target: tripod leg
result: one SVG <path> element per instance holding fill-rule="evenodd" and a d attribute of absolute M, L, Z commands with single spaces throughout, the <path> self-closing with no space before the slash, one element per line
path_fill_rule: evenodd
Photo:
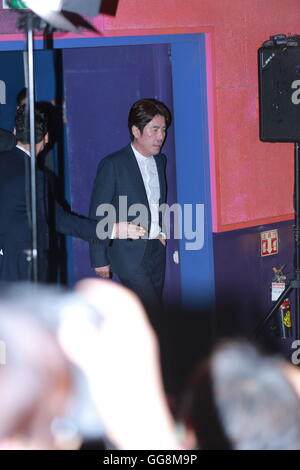
<path fill-rule="evenodd" d="M 267 314 L 259 324 L 253 333 L 253 337 L 256 337 L 260 330 L 266 325 L 273 314 L 280 306 L 285 299 L 294 288 L 291 284 L 288 284 L 286 288 L 274 304 L 270 310 Z M 298 289 L 296 289 L 296 293 L 300 293 Z"/>

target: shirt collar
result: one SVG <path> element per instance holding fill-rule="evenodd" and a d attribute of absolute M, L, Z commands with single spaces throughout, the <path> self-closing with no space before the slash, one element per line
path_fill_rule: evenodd
<path fill-rule="evenodd" d="M 131 143 L 131 147 L 137 160 L 140 161 L 144 162 L 149 161 L 154 158 L 152 157 L 154 156 L 146 157 L 137 151 L 133 145 Z"/>
<path fill-rule="evenodd" d="M 31 157 L 31 155 L 29 151 L 22 146 L 20 145 L 16 145 L 16 149 L 17 148 L 24 152 L 30 157 Z"/>

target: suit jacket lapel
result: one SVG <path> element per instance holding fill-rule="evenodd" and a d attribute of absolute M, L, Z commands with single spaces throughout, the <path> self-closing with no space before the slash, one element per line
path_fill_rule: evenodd
<path fill-rule="evenodd" d="M 37 205 L 39 214 L 43 219 L 48 220 L 48 212 L 47 183 L 44 171 L 42 169 L 38 169 L 36 173 L 37 195 Z"/>
<path fill-rule="evenodd" d="M 160 205 L 162 202 L 166 202 L 166 193 L 165 174 L 164 167 L 162 159 L 163 158 L 159 155 L 155 155 L 154 157 L 157 167 L 158 174 L 160 186 Z"/>

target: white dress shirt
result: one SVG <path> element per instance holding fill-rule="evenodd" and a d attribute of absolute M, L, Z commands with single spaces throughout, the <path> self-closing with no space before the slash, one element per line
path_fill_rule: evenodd
<path fill-rule="evenodd" d="M 30 151 L 23 147 L 24 146 L 16 145 L 16 147 L 24 152 L 30 157 L 31 157 Z"/>
<path fill-rule="evenodd" d="M 141 154 L 131 145 L 133 151 L 137 161 L 142 177 L 147 196 L 151 214 L 151 224 L 150 228 L 149 239 L 155 239 L 161 233 L 161 229 L 159 225 L 159 210 L 160 188 L 159 180 L 156 162 L 153 156 L 146 157 Z"/>

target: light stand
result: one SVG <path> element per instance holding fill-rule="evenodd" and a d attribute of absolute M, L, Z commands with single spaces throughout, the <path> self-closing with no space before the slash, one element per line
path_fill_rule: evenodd
<path fill-rule="evenodd" d="M 37 236 L 37 213 L 36 190 L 36 159 L 35 136 L 35 95 L 34 72 L 34 55 L 33 22 L 33 15 L 30 11 L 27 16 L 27 62 L 28 84 L 28 98 L 29 112 L 30 134 L 30 151 L 31 157 L 30 161 L 31 189 L 31 221 L 32 245 L 30 255 L 32 266 L 32 282 L 38 282 L 38 259 Z"/>
<path fill-rule="evenodd" d="M 278 309 L 284 300 L 295 289 L 295 303 L 296 307 L 295 312 L 295 327 L 296 339 L 300 339 L 300 261 L 300 160 L 299 162 L 300 154 L 300 143 L 298 142 L 294 144 L 294 210 L 295 214 L 294 237 L 294 279 L 288 282 L 285 289 L 269 311 L 254 331 L 254 336 L 256 336 L 265 326 L 273 315 Z"/>

